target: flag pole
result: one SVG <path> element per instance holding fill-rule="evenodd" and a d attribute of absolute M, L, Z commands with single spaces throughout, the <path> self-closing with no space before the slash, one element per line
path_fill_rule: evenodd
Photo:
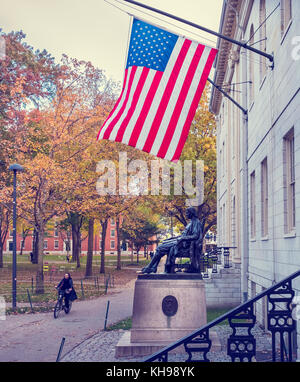
<path fill-rule="evenodd" d="M 124 1 L 141 7 L 168 17 L 180 22 L 184 23 L 193 27 L 201 30 L 208 33 L 230 42 L 233 44 L 238 45 L 246 49 L 263 56 L 269 59 L 269 60 L 273 65 L 274 63 L 274 59 L 273 55 L 267 53 L 252 47 L 246 44 L 214 31 L 179 17 L 158 9 L 141 3 L 134 0 L 124 0 Z"/>
<path fill-rule="evenodd" d="M 245 115 L 249 114 L 247 113 L 249 112 L 245 109 L 230 96 L 219 86 L 214 83 L 209 77 L 208 80 L 209 84 L 210 83 L 218 90 L 227 98 L 235 104 L 244 114 Z"/>

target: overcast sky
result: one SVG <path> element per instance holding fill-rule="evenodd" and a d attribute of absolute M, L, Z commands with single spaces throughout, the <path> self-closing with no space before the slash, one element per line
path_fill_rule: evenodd
<path fill-rule="evenodd" d="M 93 62 L 94 66 L 104 69 L 107 75 L 118 81 L 122 81 L 127 47 L 130 22 L 130 16 L 102 0 L 0 0 L 0 27 L 6 33 L 12 31 L 22 30 L 26 35 L 26 42 L 36 49 L 45 49 L 55 57 L 58 62 L 63 53 L 75 58 Z M 218 31 L 221 11 L 223 0 L 139 0 L 143 3 L 163 10 L 193 22 Z M 144 19 L 167 28 L 171 31 L 185 35 L 208 45 L 215 46 L 216 38 L 205 33 L 159 15 L 153 14 L 161 20 L 149 16 L 152 12 L 144 10 L 149 15 L 139 12 L 137 7 L 128 8 L 124 1 L 107 0 L 112 4 Z M 191 31 L 195 32 L 198 36 L 177 28 L 177 25 Z M 167 24 L 162 21 L 167 20 L 174 25 Z"/>

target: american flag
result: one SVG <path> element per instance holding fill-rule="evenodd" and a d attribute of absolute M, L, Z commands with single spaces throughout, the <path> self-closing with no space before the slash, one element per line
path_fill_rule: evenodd
<path fill-rule="evenodd" d="M 183 148 L 211 68 L 216 55 L 217 50 L 179 36 L 138 19 L 134 18 L 132 26 L 123 86 L 121 94 L 109 116 L 98 133 L 98 140 L 103 139 L 120 142 L 137 148 L 158 157 L 177 162 L 180 157 Z"/>

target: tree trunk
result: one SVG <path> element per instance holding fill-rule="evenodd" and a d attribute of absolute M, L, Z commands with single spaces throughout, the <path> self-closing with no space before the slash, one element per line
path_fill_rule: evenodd
<path fill-rule="evenodd" d="M 100 269 L 100 273 L 105 273 L 105 245 L 106 233 L 107 229 L 108 219 L 105 219 L 100 221 L 102 229 L 101 244 L 101 260 Z"/>
<path fill-rule="evenodd" d="M 25 229 L 27 230 L 23 230 L 22 235 L 22 240 L 21 244 L 20 255 L 24 254 L 23 253 L 23 250 L 25 246 L 25 242 L 27 235 L 28 237 L 29 230 Z"/>
<path fill-rule="evenodd" d="M 92 268 L 93 254 L 94 234 L 94 220 L 92 217 L 90 220 L 89 218 L 88 237 L 88 247 L 87 256 L 86 269 L 85 276 L 86 278 L 90 276 L 92 276 Z"/>
<path fill-rule="evenodd" d="M 134 248 L 134 245 L 131 241 L 131 263 L 133 263 Z"/>
<path fill-rule="evenodd" d="M 138 247 L 137 249 L 136 247 L 137 253 L 137 264 L 139 264 L 139 253 L 140 247 Z"/>
<path fill-rule="evenodd" d="M 34 229 L 33 242 L 33 246 L 32 251 L 33 255 L 32 260 L 32 264 L 38 264 L 38 247 L 39 233 L 36 227 Z"/>
<path fill-rule="evenodd" d="M 10 216 L 8 211 L 4 212 L 1 208 L 0 211 L 0 268 L 3 268 L 3 253 L 5 241 L 7 237 L 7 235 L 9 228 L 9 216 Z"/>
<path fill-rule="evenodd" d="M 0 243 L 0 268 L 3 268 L 3 246 L 1 242 Z"/>
<path fill-rule="evenodd" d="M 116 220 L 116 224 L 117 242 L 117 265 L 116 269 L 119 270 L 121 270 L 121 254 L 120 237 L 120 232 L 119 227 L 120 229 L 120 224 L 119 215 Z"/>
<path fill-rule="evenodd" d="M 78 236 L 78 249 L 77 264 L 77 268 L 80 268 L 81 264 L 80 263 L 81 251 L 82 245 L 81 232 L 79 229 Z"/>
<path fill-rule="evenodd" d="M 40 225 L 38 229 L 38 239 L 36 247 L 37 247 L 37 253 L 38 257 L 37 260 L 38 268 L 37 266 L 36 281 L 36 294 L 44 294 L 44 282 L 43 265 L 43 261 L 44 241 L 44 226 Z"/>
<path fill-rule="evenodd" d="M 77 268 L 81 267 L 80 266 L 80 249 L 81 245 L 80 240 L 80 231 L 81 225 L 77 222 L 72 222 L 72 258 L 71 262 L 76 262 L 77 264 Z"/>

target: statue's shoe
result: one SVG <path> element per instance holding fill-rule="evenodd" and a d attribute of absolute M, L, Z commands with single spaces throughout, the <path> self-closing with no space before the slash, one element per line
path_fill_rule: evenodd
<path fill-rule="evenodd" d="M 143 268 L 141 271 L 141 273 L 145 274 L 156 273 L 156 272 L 157 271 L 152 268 Z"/>

